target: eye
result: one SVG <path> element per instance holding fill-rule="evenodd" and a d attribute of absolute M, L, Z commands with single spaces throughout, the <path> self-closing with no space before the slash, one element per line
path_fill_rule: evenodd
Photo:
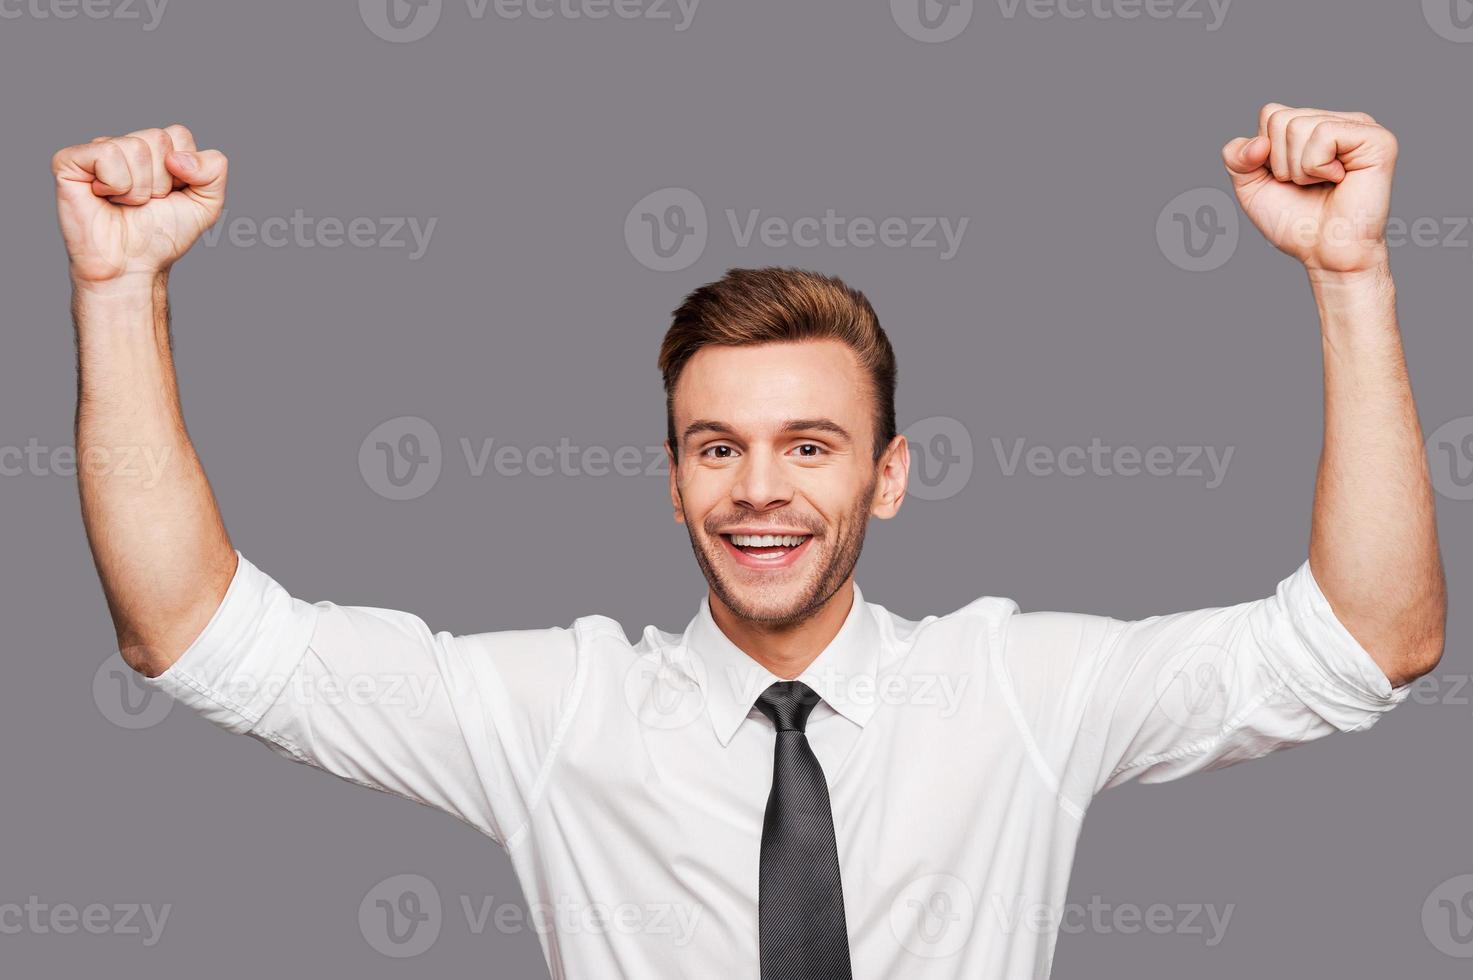
<path fill-rule="evenodd" d="M 826 448 L 817 444 L 811 443 L 805 443 L 798 446 L 800 456 L 807 458 L 814 458 L 827 452 Z M 814 452 L 808 453 L 802 450 L 814 450 Z"/>
<path fill-rule="evenodd" d="M 732 458 L 728 455 L 719 455 L 715 456 L 709 455 L 721 451 L 725 451 L 729 453 L 734 453 L 734 448 L 723 444 L 713 445 L 702 450 L 701 455 L 704 457 L 721 459 Z"/>

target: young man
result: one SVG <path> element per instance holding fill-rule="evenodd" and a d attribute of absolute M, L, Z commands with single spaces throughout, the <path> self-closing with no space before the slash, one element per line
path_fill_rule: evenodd
<path fill-rule="evenodd" d="M 662 908 L 677 927 L 539 929 L 552 974 L 561 977 L 1038 977 L 1047 975 L 1058 927 L 1025 928 L 998 908 L 1063 907 L 1079 824 L 1095 793 L 1128 780 L 1163 781 L 1373 723 L 1440 659 L 1446 600 L 1421 437 L 1402 358 L 1384 235 L 1397 141 L 1366 115 L 1267 105 L 1256 136 L 1229 142 L 1223 156 L 1246 213 L 1275 244 L 1304 264 L 1320 310 L 1325 362 L 1325 435 L 1307 559 L 1262 600 L 1130 622 L 1088 615 L 1020 612 L 1011 600 L 984 596 L 950 613 L 908 622 L 863 597 L 852 576 L 869 519 L 894 517 L 905 495 L 909 455 L 894 423 L 895 356 L 865 297 L 835 279 L 793 269 L 736 270 L 686 297 L 659 351 L 667 395 L 671 499 L 709 588 L 682 634 L 647 628 L 633 645 L 612 618 L 583 616 L 568 627 L 450 636 L 407 613 L 299 600 L 234 550 L 182 423 L 168 343 L 167 270 L 222 210 L 227 161 L 178 125 L 69 147 L 55 155 L 60 220 L 71 261 L 81 371 L 77 448 L 148 444 L 173 461 L 158 483 L 81 468 L 83 516 L 125 660 L 156 684 L 229 731 L 251 735 L 286 757 L 455 814 L 508 851 L 530 904 L 570 910 Z M 1207 682 L 1214 695 L 1203 705 L 1183 702 L 1179 687 Z"/>

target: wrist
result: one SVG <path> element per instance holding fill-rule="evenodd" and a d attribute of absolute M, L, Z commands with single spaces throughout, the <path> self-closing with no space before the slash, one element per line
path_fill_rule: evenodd
<path fill-rule="evenodd" d="M 168 269 L 149 272 L 132 273 L 106 280 L 88 280 L 72 277 L 74 302 L 90 307 L 100 307 L 116 309 L 151 309 L 161 293 L 167 295 Z"/>
<path fill-rule="evenodd" d="M 1317 304 L 1321 306 L 1340 306 L 1369 301 L 1384 300 L 1394 295 L 1394 282 L 1388 258 L 1383 257 L 1369 265 L 1351 270 L 1329 270 L 1306 264 L 1306 272 Z"/>
<path fill-rule="evenodd" d="M 1305 262 L 1305 269 L 1312 286 L 1317 289 L 1340 289 L 1362 287 L 1370 285 L 1383 286 L 1391 281 L 1389 250 L 1383 244 L 1352 269 L 1335 269 L 1317 265 L 1312 261 Z"/>

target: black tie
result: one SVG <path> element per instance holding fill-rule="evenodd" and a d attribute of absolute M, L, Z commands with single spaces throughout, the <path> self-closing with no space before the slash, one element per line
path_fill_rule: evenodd
<path fill-rule="evenodd" d="M 761 844 L 759 890 L 759 926 L 761 977 L 765 980 L 851 980 L 850 960 L 833 818 L 824 774 L 804 732 L 808 717 L 820 697 L 802 682 L 790 681 L 774 683 L 756 700 L 756 707 L 772 720 L 777 730 L 773 780 L 766 808 Z"/>

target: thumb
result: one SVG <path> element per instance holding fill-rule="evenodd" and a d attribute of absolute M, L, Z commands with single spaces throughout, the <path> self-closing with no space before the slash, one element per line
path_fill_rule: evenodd
<path fill-rule="evenodd" d="M 212 212 L 217 211 L 223 203 L 228 169 L 228 161 L 224 154 L 217 150 L 197 151 L 172 151 L 165 157 L 165 165 L 170 174 L 183 184 L 183 191 L 194 200 Z"/>
<path fill-rule="evenodd" d="M 1231 141 L 1223 148 L 1222 157 L 1235 185 L 1240 187 L 1260 180 L 1266 172 L 1265 166 L 1270 155 L 1271 144 L 1268 138 L 1262 136 L 1237 138 Z"/>

